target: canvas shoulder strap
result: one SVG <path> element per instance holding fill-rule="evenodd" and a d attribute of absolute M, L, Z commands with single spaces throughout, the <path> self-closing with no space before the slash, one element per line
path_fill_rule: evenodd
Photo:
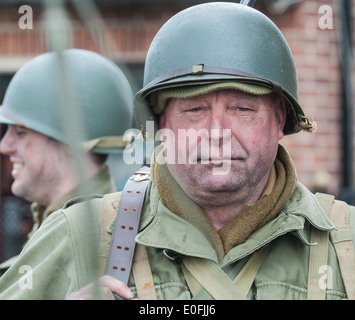
<path fill-rule="evenodd" d="M 157 299 L 147 253 L 145 247 L 135 243 L 135 237 L 138 231 L 140 219 L 145 193 L 149 180 L 149 168 L 143 167 L 132 175 L 126 184 L 123 191 L 104 196 L 101 206 L 99 216 L 99 220 L 101 232 L 99 255 L 101 270 L 104 270 L 105 263 L 106 273 L 122 281 L 127 284 L 131 270 L 132 269 L 139 299 Z"/>
<path fill-rule="evenodd" d="M 270 245 L 266 245 L 253 253 L 235 279 L 233 280 L 220 268 L 213 261 L 194 257 L 185 257 L 182 262 L 182 268 L 186 280 L 194 299 L 199 300 L 211 299 L 212 298 L 218 300 L 246 300 L 247 295 L 254 281 L 258 271 L 261 266 Z"/>
<path fill-rule="evenodd" d="M 349 226 L 350 209 L 348 204 L 342 201 L 334 200 L 334 196 L 320 193 L 317 193 L 316 196 L 319 202 L 330 219 L 335 224 L 335 229 L 330 231 L 330 238 L 335 248 L 339 263 L 347 295 L 350 300 L 355 300 L 355 254 L 353 242 Z M 311 254 L 310 260 L 310 264 L 313 259 Z M 315 228 L 311 229 L 315 231 Z"/>
<path fill-rule="evenodd" d="M 327 266 L 328 262 L 328 252 L 329 232 L 327 231 L 320 230 L 312 226 L 311 233 L 311 241 L 314 245 L 310 246 L 309 263 L 308 279 L 307 294 L 307 300 L 324 300 L 326 296 L 326 283 L 320 284 L 319 281 L 321 281 L 319 275 L 319 271 L 322 266 Z M 319 202 L 323 208 L 325 212 L 330 212 L 333 203 L 334 197 L 322 194 L 317 194 L 316 196 Z"/>
<path fill-rule="evenodd" d="M 104 274 L 106 269 L 107 262 L 107 258 L 109 254 L 110 246 L 112 238 L 112 234 L 114 223 L 121 197 L 122 192 L 115 192 L 108 194 L 104 195 L 102 201 L 99 214 L 100 235 L 99 252 L 99 260 L 100 274 Z"/>

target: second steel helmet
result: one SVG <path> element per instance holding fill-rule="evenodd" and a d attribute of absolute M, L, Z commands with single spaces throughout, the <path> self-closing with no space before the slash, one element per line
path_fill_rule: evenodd
<path fill-rule="evenodd" d="M 82 127 L 83 131 L 83 141 L 80 141 L 86 150 L 98 153 L 115 153 L 122 149 L 125 144 L 122 140 L 123 133 L 132 126 L 133 118 L 133 97 L 132 90 L 125 75 L 113 62 L 94 52 L 78 49 L 69 49 L 59 53 L 51 52 L 39 55 L 24 65 L 14 76 L 10 82 L 4 97 L 3 103 L 0 108 L 0 123 L 22 125 L 67 144 L 70 144 L 72 137 L 65 131 L 66 125 Z M 64 104 L 69 104 L 78 116 L 74 120 L 69 114 L 65 114 Z"/>
<path fill-rule="evenodd" d="M 257 10 L 242 4 L 222 2 L 214 2 L 198 5 L 185 9 L 168 20 L 157 33 L 151 44 L 146 59 L 143 88 L 135 95 L 135 118 L 138 126 L 144 131 L 146 120 L 152 120 L 156 118 L 149 101 L 151 97 L 169 89 L 227 82 L 238 82 L 246 87 L 250 86 L 254 87 L 259 86 L 267 88 L 285 97 L 287 104 L 287 115 L 284 133 L 289 134 L 295 133 L 301 130 L 313 131 L 314 126 L 305 116 L 303 111 L 298 102 L 298 90 L 297 75 L 293 57 L 285 38 L 275 24 L 267 17 Z"/>

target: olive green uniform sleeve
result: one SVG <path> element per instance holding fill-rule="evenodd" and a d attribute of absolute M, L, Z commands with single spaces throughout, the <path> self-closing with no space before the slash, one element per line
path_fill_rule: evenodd
<path fill-rule="evenodd" d="M 94 263 L 90 260 L 96 253 L 95 249 L 98 242 L 98 230 L 97 217 L 100 201 L 96 200 L 75 205 L 75 214 L 71 213 L 71 207 L 57 211 L 47 218 L 39 230 L 34 234 L 21 253 L 18 260 L 0 279 L 0 299 L 65 299 L 70 293 L 79 289 L 91 281 L 96 276 L 93 271 Z M 96 223 L 89 223 L 96 220 Z"/>

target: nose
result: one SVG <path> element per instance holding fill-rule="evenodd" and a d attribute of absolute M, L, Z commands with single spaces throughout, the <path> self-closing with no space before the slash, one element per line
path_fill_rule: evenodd
<path fill-rule="evenodd" d="M 210 140 L 211 156 L 213 155 L 216 157 L 222 157 L 226 147 L 229 146 L 230 150 L 231 136 L 231 130 L 226 107 L 223 103 L 218 103 L 218 100 L 211 109 L 210 124 L 210 129 L 209 127 L 210 135 Z"/>
<path fill-rule="evenodd" d="M 0 142 L 0 152 L 5 155 L 10 155 L 14 153 L 15 151 L 15 145 L 14 128 L 10 125 L 9 125 L 3 137 Z"/>
<path fill-rule="evenodd" d="M 217 104 L 216 104 L 212 107 L 211 111 L 210 124 L 210 129 L 219 130 L 223 131 L 222 130 L 228 128 L 226 127 L 227 123 L 227 117 L 225 107 L 221 105 Z"/>

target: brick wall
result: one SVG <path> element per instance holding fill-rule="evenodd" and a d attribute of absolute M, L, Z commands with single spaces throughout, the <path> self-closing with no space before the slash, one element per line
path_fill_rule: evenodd
<path fill-rule="evenodd" d="M 127 62 L 144 62 L 145 56 L 152 39 L 162 24 L 174 14 L 184 8 L 184 6 L 173 6 L 163 7 L 155 5 L 141 5 L 137 7 L 119 5 L 100 6 L 98 14 L 103 20 L 105 27 L 95 21 L 87 21 L 88 25 L 84 24 L 82 20 L 78 17 L 77 10 L 71 7 L 67 8 L 67 13 L 70 20 L 72 33 L 69 42 L 73 47 L 82 48 L 99 52 L 106 55 L 111 55 L 111 58 L 120 58 Z M 44 19 L 44 10 L 42 6 L 32 6 L 34 18 L 33 26 L 33 30 L 21 30 L 18 25 L 18 19 L 22 16 L 18 12 L 18 6 L 0 6 L 0 60 L 22 58 L 27 59 L 51 49 L 47 42 L 48 30 L 48 26 Z M 50 21 L 52 25 L 59 24 L 59 20 Z M 104 42 L 105 38 L 108 42 L 109 50 L 108 52 Z"/>
<path fill-rule="evenodd" d="M 326 184 L 328 191 L 336 194 L 340 191 L 342 170 L 341 155 L 341 83 L 339 47 L 339 43 L 341 36 L 340 32 L 339 1 L 333 0 L 328 0 L 318 1 L 305 1 L 298 7 L 283 17 L 275 18 L 275 23 L 279 25 L 289 43 L 295 58 L 299 80 L 299 101 L 306 115 L 317 122 L 318 132 L 314 134 L 300 133 L 285 138 L 283 143 L 288 149 L 295 162 L 298 172 L 299 179 L 310 188 L 315 188 L 318 183 Z M 319 22 L 322 15 L 317 12 L 321 5 L 329 5 L 333 12 L 333 29 L 320 29 Z"/>
<path fill-rule="evenodd" d="M 342 171 L 341 160 L 341 100 L 339 43 L 340 35 L 338 6 L 340 1 L 334 0 L 307 0 L 280 16 L 272 15 L 265 11 L 280 28 L 288 41 L 294 55 L 299 77 L 299 100 L 307 116 L 316 121 L 319 129 L 316 134 L 302 133 L 285 137 L 282 143 L 286 146 L 294 160 L 298 172 L 299 180 L 312 189 L 319 183 L 326 185 L 328 191 L 336 194 L 340 192 Z M 73 46 L 98 51 L 115 59 L 119 58 L 126 62 L 133 63 L 143 63 L 146 52 L 154 35 L 162 24 L 176 12 L 182 9 L 184 5 L 163 6 L 159 5 L 137 7 L 129 6 L 109 6 L 100 8 L 100 13 L 104 18 L 111 50 L 107 52 L 104 47 L 100 47 L 97 37 L 93 40 L 87 32 L 87 28 L 82 25 L 75 10 L 71 8 L 68 13 L 73 21 Z M 32 6 L 35 20 L 33 30 L 20 30 L 17 24 L 19 15 L 17 6 L 7 7 L 4 11 L 0 6 L 0 72 L 12 72 L 28 59 L 47 50 L 44 28 L 42 23 L 43 11 L 41 7 Z M 333 29 L 322 30 L 319 26 L 319 21 L 322 15 L 318 13 L 320 6 L 325 4 L 330 6 L 333 11 Z"/>

